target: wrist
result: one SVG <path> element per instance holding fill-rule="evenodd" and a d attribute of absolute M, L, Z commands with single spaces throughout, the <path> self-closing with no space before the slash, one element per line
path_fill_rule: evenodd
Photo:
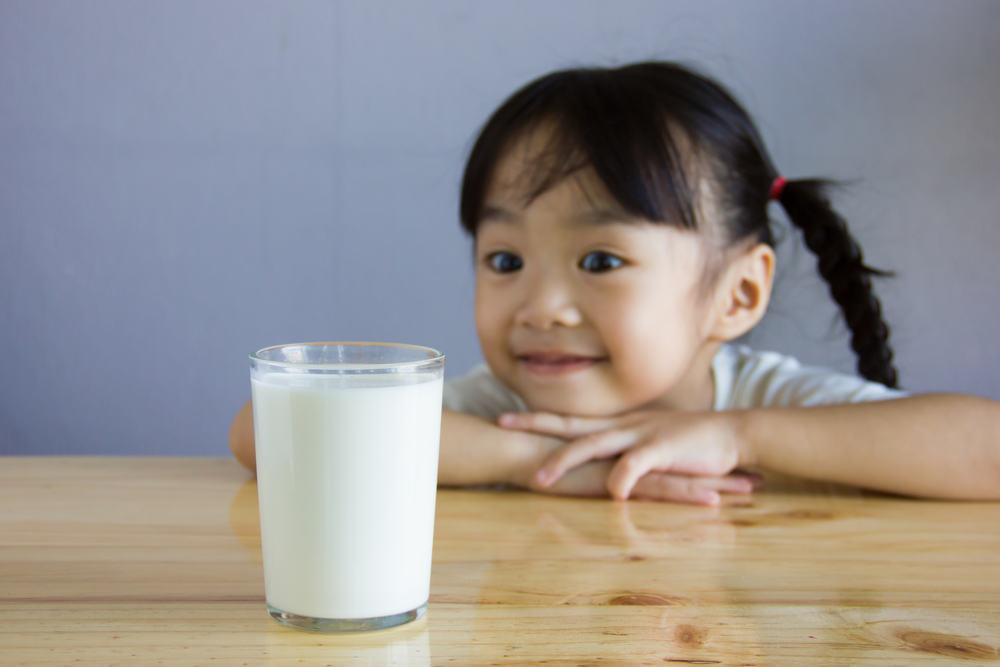
<path fill-rule="evenodd" d="M 489 484 L 513 484 L 522 485 L 522 477 L 531 464 L 531 453 L 524 433 L 502 429 L 492 422 L 472 415 L 445 410 L 442 417 L 441 445 L 439 463 L 439 484 L 446 486 L 463 486 Z"/>
<path fill-rule="evenodd" d="M 505 472 L 504 483 L 523 488 L 535 489 L 536 485 L 534 481 L 536 473 L 551 452 L 558 447 L 561 441 L 531 433 L 520 431 L 502 430 L 504 437 L 503 449 L 505 457 L 503 468 Z"/>
<path fill-rule="evenodd" d="M 759 465 L 760 457 L 755 434 L 757 430 L 757 423 L 760 411 L 752 409 L 743 409 L 729 412 L 731 433 L 738 456 L 738 466 L 753 467 Z"/>

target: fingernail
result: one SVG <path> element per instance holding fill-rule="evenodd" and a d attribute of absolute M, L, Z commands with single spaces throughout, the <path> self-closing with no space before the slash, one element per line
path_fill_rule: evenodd
<path fill-rule="evenodd" d="M 511 424 L 514 418 L 514 415 L 510 413 L 503 413 L 498 418 L 498 424 L 501 426 L 507 426 Z"/>
<path fill-rule="evenodd" d="M 535 482 L 539 485 L 543 487 L 548 487 L 551 482 L 552 474 L 546 470 L 540 468 L 535 474 Z"/>
<path fill-rule="evenodd" d="M 701 499 L 706 505 L 713 506 L 717 505 L 721 502 L 721 498 L 720 494 L 714 491 L 708 491 L 703 494 Z"/>

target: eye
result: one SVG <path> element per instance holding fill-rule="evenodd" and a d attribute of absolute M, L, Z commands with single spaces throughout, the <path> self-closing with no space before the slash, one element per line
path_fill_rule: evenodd
<path fill-rule="evenodd" d="M 500 251 L 489 254 L 486 259 L 493 270 L 499 273 L 509 273 L 519 270 L 523 265 L 522 259 L 518 256 L 512 253 L 504 251 Z"/>
<path fill-rule="evenodd" d="M 580 268 L 591 273 L 601 273 L 613 270 L 619 268 L 625 264 L 624 260 L 612 254 L 602 251 L 594 251 L 584 256 L 580 263 Z"/>

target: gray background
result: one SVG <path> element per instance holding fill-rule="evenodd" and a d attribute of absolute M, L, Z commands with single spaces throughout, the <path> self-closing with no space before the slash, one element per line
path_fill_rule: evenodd
<path fill-rule="evenodd" d="M 756 117 L 780 168 L 790 177 L 825 175 L 855 182 L 839 201 L 872 263 L 896 270 L 899 277 L 880 286 L 905 386 L 914 390 L 959 390 L 1000 398 L 995 342 L 1000 320 L 996 291 L 1000 198 L 1000 3 L 987 1 L 662 1 L 348 2 L 0 0 L 0 453 L 226 455 L 228 423 L 249 392 L 246 353 L 268 344 L 315 339 L 397 340 L 438 346 L 449 355 L 449 374 L 462 373 L 480 359 L 472 323 L 470 246 L 457 226 L 456 201 L 462 161 L 478 126 L 502 99 L 523 82 L 555 67 L 669 57 L 700 65 L 730 86 Z M 844 332 L 804 250 L 792 235 L 782 244 L 777 302 L 750 342 L 844 370 L 853 367 Z"/>

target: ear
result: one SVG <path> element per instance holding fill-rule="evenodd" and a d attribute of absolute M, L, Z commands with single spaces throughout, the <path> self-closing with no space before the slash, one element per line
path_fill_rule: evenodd
<path fill-rule="evenodd" d="M 770 299 L 776 260 L 774 250 L 769 245 L 760 243 L 742 252 L 730 261 L 714 290 L 716 308 L 709 336 L 721 342 L 732 340 L 744 334 L 754 327 L 764 316 Z"/>

